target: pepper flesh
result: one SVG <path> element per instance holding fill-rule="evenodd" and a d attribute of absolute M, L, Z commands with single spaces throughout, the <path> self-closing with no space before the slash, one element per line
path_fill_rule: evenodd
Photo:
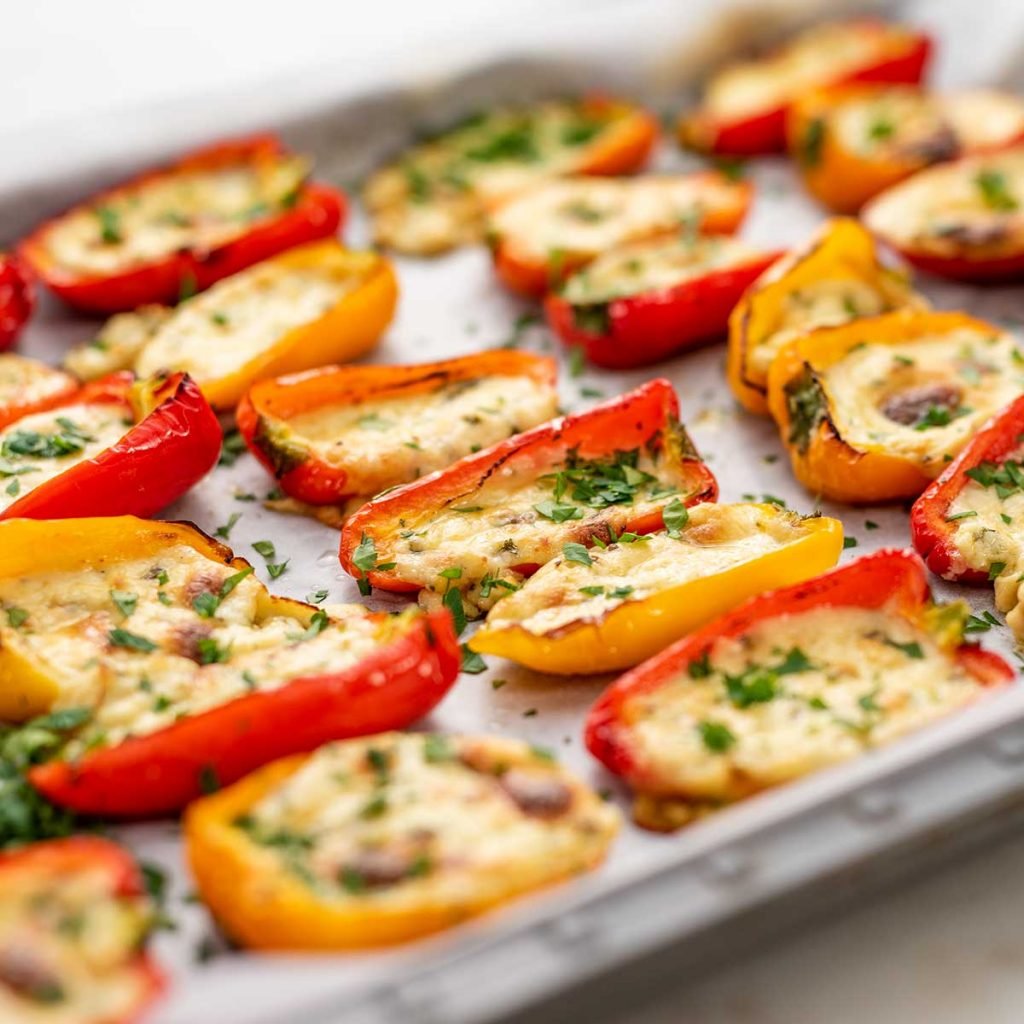
<path fill-rule="evenodd" d="M 468 646 L 479 653 L 499 655 L 540 672 L 570 675 L 620 670 L 638 664 L 754 594 L 814 577 L 835 565 L 842 549 L 843 528 L 839 520 L 818 517 L 805 519 L 793 528 L 802 535 L 779 541 L 777 549 L 740 560 L 698 578 L 671 583 L 642 597 L 627 596 L 623 603 L 596 617 L 581 617 L 540 635 L 508 618 L 508 602 L 526 594 L 532 584 L 498 604 L 483 627 L 470 640 Z M 765 505 L 752 506 L 769 525 L 793 516 L 777 506 Z M 697 506 L 726 516 L 735 506 Z M 698 530 L 704 533 L 715 521 L 702 518 Z M 542 572 L 558 569 L 558 564 L 549 564 Z M 500 612 L 502 619 L 495 625 L 492 621 Z"/>
<path fill-rule="evenodd" d="M 923 564 L 917 556 L 907 551 L 883 550 L 857 560 L 813 580 L 757 596 L 665 650 L 615 681 L 596 702 L 586 719 L 585 740 L 588 750 L 612 772 L 624 778 L 638 794 L 637 810 L 650 811 L 649 803 L 686 801 L 689 794 L 653 772 L 630 736 L 631 723 L 625 713 L 630 700 L 653 692 L 674 679 L 688 676 L 691 665 L 703 665 L 718 641 L 741 638 L 758 626 L 821 608 L 877 609 L 903 618 L 930 633 L 939 647 L 981 688 L 995 688 L 1011 684 L 1016 674 L 999 655 L 963 641 L 963 622 L 966 616 L 965 607 L 933 605 Z M 643 823 L 656 828 L 675 827 L 671 814 L 654 814 Z"/>
<path fill-rule="evenodd" d="M 73 883 L 78 879 L 100 879 L 105 890 L 103 897 L 112 901 L 124 901 L 141 906 L 147 900 L 141 872 L 128 853 L 114 842 L 95 836 L 80 835 L 68 838 L 39 842 L 13 850 L 0 852 L 0 891 L 9 886 L 15 895 L 38 878 L 44 892 L 52 886 Z M 92 1015 L 74 1018 L 82 1024 L 128 1024 L 138 1020 L 166 988 L 166 979 L 144 949 L 133 949 L 117 970 L 131 976 L 136 989 L 131 1000 L 132 1006 L 114 1019 L 104 1015 L 102 1019 Z M 32 948 L 18 946 L 19 957 L 31 964 Z M 35 1008 L 29 1010 L 34 1019 L 38 1001 Z M 0 892 L 0 905 L 4 898 Z"/>
<path fill-rule="evenodd" d="M 0 430 L 25 416 L 64 404 L 76 394 L 80 387 L 80 382 L 69 374 L 38 361 L 13 353 L 0 353 Z"/>
<path fill-rule="evenodd" d="M 186 293 L 205 290 L 215 282 L 296 245 L 335 235 L 343 221 L 347 206 L 342 192 L 324 185 L 302 183 L 278 210 L 259 214 L 253 222 L 212 247 L 184 244 L 169 252 L 137 260 L 135 264 L 110 272 L 91 273 L 65 268 L 50 250 L 50 237 L 70 218 L 88 210 L 101 211 L 152 185 L 173 181 L 176 176 L 204 173 L 269 170 L 290 156 L 275 136 L 267 134 L 223 142 L 192 152 L 168 167 L 153 170 L 118 187 L 99 194 L 65 214 L 40 226 L 19 246 L 19 254 L 49 289 L 71 306 L 87 312 L 107 314 L 130 310 L 148 303 L 173 303 Z M 113 241 L 118 235 L 113 227 L 104 230 Z"/>
<path fill-rule="evenodd" d="M 915 497 L 940 473 L 937 459 L 918 460 L 894 450 L 883 440 L 850 442 L 843 437 L 830 396 L 822 384 L 822 376 L 833 365 L 864 346 L 896 346 L 913 342 L 918 337 L 964 330 L 995 337 L 1001 333 L 992 325 L 960 313 L 900 311 L 832 328 L 823 328 L 790 342 L 775 358 L 769 376 L 769 405 L 791 459 L 794 474 L 808 491 L 838 501 L 861 504 Z M 967 424 L 975 410 L 964 405 L 965 416 L 947 416 L 945 425 L 957 421 Z"/>
<path fill-rule="evenodd" d="M 679 478 L 681 500 L 687 504 L 716 499 L 717 483 L 709 468 L 700 460 L 678 419 L 678 401 L 670 382 L 660 378 L 585 412 L 549 422 L 461 460 L 453 465 L 369 502 L 350 518 L 342 530 L 339 556 L 343 569 L 377 588 L 396 592 L 415 592 L 425 585 L 404 573 L 401 564 L 387 566 L 402 522 L 409 528 L 456 503 L 468 501 L 497 471 L 508 472 L 521 466 L 537 479 L 558 467 L 571 454 L 584 459 L 596 459 L 655 443 L 665 462 Z M 582 524 L 574 528 L 571 521 L 560 528 L 552 521 L 552 532 L 567 541 L 593 542 L 592 533 L 608 532 L 607 524 Z M 623 515 L 622 530 L 642 534 L 663 527 L 662 509 L 639 516 Z M 365 572 L 357 563 L 357 549 L 369 540 L 376 548 L 376 565 Z M 529 576 L 540 565 L 529 561 L 512 567 L 518 573 Z M 461 577 L 461 584 L 480 582 Z"/>
<path fill-rule="evenodd" d="M 792 298 L 827 281 L 874 297 L 878 312 L 899 308 L 928 308 L 924 299 L 912 291 L 904 274 L 883 264 L 870 234 L 856 221 L 845 217 L 828 220 L 806 246 L 800 247 L 773 264 L 743 295 L 730 315 L 726 374 L 734 395 L 748 411 L 763 415 L 768 414 L 767 383 L 769 365 L 784 341 L 817 327 L 833 326 L 864 314 L 846 308 L 847 300 L 819 315 L 793 322 Z"/>
<path fill-rule="evenodd" d="M 787 112 L 794 100 L 811 88 L 851 82 L 917 83 L 923 78 L 933 46 L 927 36 L 878 21 L 865 19 L 850 22 L 822 26 L 794 38 L 760 63 L 764 67 L 816 42 L 816 37 L 827 40 L 838 32 L 860 36 L 873 43 L 876 53 L 871 57 L 865 57 L 859 66 L 822 69 L 813 80 L 802 79 L 791 91 L 757 108 L 735 113 L 716 112 L 706 99 L 702 108 L 681 118 L 677 127 L 682 144 L 702 151 L 724 155 L 745 157 L 780 152 L 785 149 Z M 725 70 L 718 82 L 745 70 L 743 64 Z M 713 77 L 710 92 L 716 88 L 716 81 Z"/>
<path fill-rule="evenodd" d="M 176 373 L 135 383 L 130 374 L 116 374 L 86 385 L 58 405 L 46 407 L 58 412 L 63 405 L 100 403 L 123 407 L 125 416 L 136 421 L 117 442 L 21 495 L 0 513 L 0 521 L 19 518 L 56 519 L 91 516 L 153 515 L 183 495 L 212 469 L 219 456 L 222 436 L 217 418 L 195 384 L 186 374 Z"/>
<path fill-rule="evenodd" d="M 351 481 L 358 468 L 348 465 L 344 449 L 336 459 L 325 458 L 298 430 L 289 428 L 290 419 L 328 407 L 355 407 L 376 401 L 411 399 L 454 385 L 495 377 L 521 377 L 554 394 L 556 364 L 552 359 L 523 352 L 493 350 L 461 358 L 409 366 L 373 366 L 327 367 L 301 375 L 264 381 L 254 386 L 244 397 L 237 410 L 238 427 L 251 451 L 276 478 L 285 494 L 314 505 L 338 504 L 357 496 L 369 497 L 366 488 L 353 489 Z M 397 443 L 382 432 L 379 443 L 378 474 L 372 494 L 414 480 L 413 475 L 388 473 L 386 450 Z M 407 448 L 414 442 L 398 440 L 399 448 Z"/>
<path fill-rule="evenodd" d="M 544 301 L 548 323 L 568 349 L 581 348 L 590 362 L 609 369 L 623 369 L 647 365 L 726 334 L 730 313 L 749 286 L 783 254 L 779 252 L 754 252 L 673 285 L 622 295 L 600 303 L 574 303 L 564 291 L 550 293 Z"/>
<path fill-rule="evenodd" d="M 13 346 L 32 313 L 35 305 L 35 293 L 34 284 L 25 265 L 17 256 L 9 253 L 0 253 L 0 352 L 4 352 Z"/>
<path fill-rule="evenodd" d="M 254 691 L 150 732 L 86 751 L 74 761 L 52 760 L 30 770 L 30 782 L 51 801 L 83 813 L 125 817 L 151 816 L 176 811 L 198 795 L 210 780 L 226 784 L 274 758 L 310 749 L 330 740 L 407 726 L 436 706 L 459 673 L 460 655 L 447 611 L 392 620 L 381 613 L 370 618 L 381 630 L 379 647 L 347 668 L 294 678 L 274 690 Z M 191 525 L 113 518 L 46 521 L 19 519 L 0 523 L 0 580 L 108 566 L 119 560 L 154 556 L 179 543 L 238 572 L 250 567 Z M 6 644 L 0 651 L 0 717 L 24 721 L 49 710 L 60 691 L 60 682 L 28 653 Z M 264 612 L 295 618 L 298 630 L 307 629 L 317 609 L 305 604 L 270 595 L 264 590 L 260 599 Z"/>

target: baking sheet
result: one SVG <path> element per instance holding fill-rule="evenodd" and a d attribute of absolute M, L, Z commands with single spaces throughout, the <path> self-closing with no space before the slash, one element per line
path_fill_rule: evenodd
<path fill-rule="evenodd" d="M 528 928 L 560 907 L 603 898 L 669 864 L 720 847 L 747 830 L 764 825 L 801 800 L 810 807 L 860 768 L 849 765 L 755 799 L 672 836 L 647 834 L 627 823 L 603 869 L 555 893 L 531 898 L 481 921 L 391 953 L 321 957 L 254 956 L 229 951 L 198 904 L 183 866 L 176 823 L 158 822 L 115 829 L 141 858 L 170 871 L 168 910 L 177 927 L 156 936 L 154 953 L 172 976 L 171 995 L 153 1017 L 155 1024 L 191 1024 L 212 1019 L 248 1024 L 319 1019 L 341 1020 L 355 993 L 387 986 L 408 969 L 458 955 L 467 943 L 480 943 L 509 928 Z M 588 369 L 574 377 L 556 342 L 542 325 L 516 329 L 518 319 L 535 308 L 500 291 L 482 246 L 430 261 L 396 258 L 402 290 L 399 314 L 371 362 L 420 362 L 465 354 L 517 340 L 525 349 L 560 354 L 564 408 L 578 411 L 658 375 L 670 378 L 679 393 L 684 422 L 720 482 L 722 502 L 770 495 L 805 513 L 816 505 L 792 479 L 772 423 L 739 411 L 724 381 L 724 345 L 714 345 L 648 369 L 620 374 Z M 628 796 L 583 751 L 580 734 L 584 714 L 609 679 L 547 679 L 489 657 L 487 673 L 463 677 L 425 727 L 455 731 L 483 731 L 519 737 L 552 748 L 563 761 L 599 789 L 608 789 L 628 819 Z M 275 592 L 300 598 L 319 588 L 329 588 L 329 601 L 358 601 L 355 585 L 337 564 L 337 532 L 307 519 L 270 512 L 256 502 L 238 502 L 236 493 L 265 495 L 275 483 L 247 454 L 231 468 L 220 468 L 168 512 L 168 518 L 190 519 L 210 533 L 238 513 L 229 542 L 267 580 L 263 559 L 252 550 L 252 542 L 270 539 L 289 569 L 270 585 Z M 326 176 L 344 183 L 406 136 L 421 104 L 396 99 L 352 108 L 348 118 L 310 119 L 284 134 L 316 150 Z M 758 194 L 741 237 L 772 249 L 804 241 L 823 216 L 802 194 L 787 163 L 770 158 L 751 167 Z M 515 63 L 475 73 L 473 92 L 518 99 L 579 81 L 606 82 L 600 66 Z M 938 308 L 962 308 L 1015 329 L 1024 318 L 1020 289 L 979 289 L 924 280 L 919 284 Z M 900 507 L 852 509 L 823 503 L 820 510 L 841 519 L 857 547 L 844 552 L 844 561 L 885 545 L 908 543 L 907 516 Z M 55 362 L 70 343 L 90 337 L 93 327 L 49 303 L 25 336 L 24 352 Z M 947 723 L 863 761 L 927 756 L 954 735 L 956 723 Z M 457 83 L 431 91 L 430 106 L 438 118 L 465 108 L 467 91 Z M 655 168 L 674 171 L 699 164 L 665 144 Z M 400 1020 L 431 1019 L 414 992 L 396 1004 Z M 345 237 L 354 245 L 367 241 L 367 228 L 356 210 Z M 1011 654 L 1007 631 L 999 629 L 982 638 L 987 645 Z M 964 592 L 977 611 L 992 609 L 989 589 Z M 371 606 L 392 609 L 406 602 L 374 593 Z M 37 198 L 39 212 L 55 204 L 49 194 Z M 980 716 L 996 721 L 999 712 L 990 706 Z M 940 583 L 939 593 L 949 597 L 955 588 Z M 1007 701 L 1007 717 L 1017 709 Z"/>

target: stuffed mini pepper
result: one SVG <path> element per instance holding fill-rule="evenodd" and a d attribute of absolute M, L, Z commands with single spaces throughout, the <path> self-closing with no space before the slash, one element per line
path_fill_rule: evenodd
<path fill-rule="evenodd" d="M 525 578 L 556 556 L 586 560 L 590 546 L 662 529 L 666 510 L 715 499 L 718 489 L 712 473 L 700 459 L 678 419 L 678 403 L 671 384 L 660 378 L 586 412 L 554 420 L 460 460 L 451 466 L 368 502 L 347 521 L 341 534 L 340 563 L 368 591 L 371 585 L 389 591 L 420 593 L 425 604 L 444 603 L 461 622 L 486 610 L 502 595 L 515 591 Z"/>
<path fill-rule="evenodd" d="M 672 830 L 713 809 L 849 759 L 928 724 L 979 699 L 989 687 L 1007 685 L 1015 678 L 1012 668 L 998 656 L 963 641 L 968 609 L 962 602 L 944 606 L 933 604 L 922 563 L 913 553 L 890 550 L 867 556 L 814 580 L 758 596 L 621 677 L 595 704 L 586 724 L 588 750 L 635 790 L 634 814 L 639 825 L 659 830 Z"/>
<path fill-rule="evenodd" d="M 429 255 L 484 239 L 487 209 L 550 178 L 571 174 L 614 175 L 636 172 L 645 164 L 659 133 L 656 120 L 640 108 L 620 101 L 592 97 L 577 101 L 541 103 L 532 107 L 499 109 L 472 117 L 462 125 L 408 151 L 395 162 L 370 176 L 363 196 L 372 217 L 375 241 L 410 254 Z"/>
<path fill-rule="evenodd" d="M 785 147 L 786 115 L 792 103 L 811 89 L 846 82 L 875 82 L 918 83 L 924 74 L 932 48 L 927 37 L 904 27 L 867 20 L 823 24 L 806 30 L 761 59 L 732 64 L 713 77 L 706 87 L 701 107 L 680 119 L 679 132 L 683 144 L 707 152 L 740 157 L 782 151 Z"/>
<path fill-rule="evenodd" d="M 580 347 L 592 363 L 615 370 L 650 364 L 697 344 L 725 335 L 730 313 L 745 291 L 782 253 L 760 251 L 731 238 L 681 234 L 673 237 L 629 244 L 609 251 L 570 276 L 557 291 L 548 296 L 545 303 L 549 324 L 568 348 Z"/>
<path fill-rule="evenodd" d="M 961 450 L 980 426 L 994 413 L 1024 392 L 1024 364 L 1012 336 L 988 323 L 957 313 L 922 313 L 905 311 L 859 321 L 841 327 L 821 329 L 789 343 L 777 357 L 769 376 L 769 404 L 791 458 L 795 475 L 811 493 L 849 503 L 873 503 L 917 496 Z"/>
<path fill-rule="evenodd" d="M 39 278 L 64 301 L 81 310 L 106 314 L 133 309 L 147 303 L 171 303 L 295 245 L 335 235 L 345 214 L 345 199 L 336 189 L 308 182 L 309 160 L 285 150 L 275 136 L 265 135 L 218 144 L 189 154 L 171 166 L 154 171 L 98 195 L 39 227 L 20 247 L 20 253 Z"/>
<path fill-rule="evenodd" d="M 190 806 L 185 823 L 188 856 L 203 899 L 231 937 L 246 947 L 276 950 L 332 950 L 377 947 L 406 941 L 453 926 L 517 897 L 592 870 L 602 861 L 618 827 L 618 812 L 558 765 L 550 753 L 515 739 L 388 733 L 329 745 L 308 756 L 293 757 L 269 765 L 226 790 Z"/>
<path fill-rule="evenodd" d="M 730 314 L 727 377 L 734 396 L 752 413 L 767 414 L 767 374 L 775 357 L 788 341 L 816 328 L 836 325 L 905 307 L 926 308 L 926 301 L 911 290 L 906 276 L 884 264 L 870 235 L 854 220 L 839 217 L 826 223 L 807 244 L 774 263 L 744 294 Z"/>
<path fill-rule="evenodd" d="M 239 428 L 251 450 L 277 479 L 295 511 L 309 507 L 336 522 L 375 494 L 443 468 L 461 458 L 554 417 L 557 408 L 556 365 L 552 359 L 524 352 L 494 350 L 441 362 L 401 366 L 328 367 L 308 373 L 261 382 L 249 391 L 236 411 Z"/>
<path fill-rule="evenodd" d="M 348 251 L 333 239 L 295 248 L 217 283 L 204 293 L 173 309 L 149 307 L 113 318 L 94 339 L 70 353 L 64 364 L 86 378 L 128 367 L 143 376 L 167 368 L 189 372 L 217 411 L 231 411 L 251 384 L 271 376 L 359 358 L 374 347 L 393 316 L 397 298 L 397 280 L 389 262 L 375 253 Z"/>
<path fill-rule="evenodd" d="M 222 443 L 217 417 L 188 375 L 176 372 L 135 382 L 130 374 L 114 374 L 67 394 L 58 404 L 43 402 L 44 411 L 21 414 L 0 429 L 0 519 L 27 517 L 42 519 L 113 515 L 153 515 L 183 495 L 215 466 Z M 68 387 L 50 371 L 40 374 L 33 366 L 13 366 L 13 377 L 43 386 Z"/>
<path fill-rule="evenodd" d="M 131 1024 L 136 1021 L 164 988 L 164 979 L 143 948 L 156 919 L 138 868 L 122 847 L 99 837 L 80 837 L 42 842 L 0 854 L 0 1019 L 15 1024 Z"/>
<path fill-rule="evenodd" d="M 802 517 L 772 504 L 700 504 L 688 510 L 681 502 L 664 510 L 666 530 L 592 547 L 586 559 L 555 558 L 492 608 L 484 625 L 468 642 L 472 651 L 500 655 L 544 673 L 583 674 L 620 670 L 635 665 L 758 592 L 817 576 L 836 564 L 843 545 L 842 525 L 836 520 L 822 517 Z"/>
<path fill-rule="evenodd" d="M 1024 413 L 1024 398 L 1019 398 L 982 428 L 936 481 L 919 497 L 911 512 L 912 543 L 933 571 L 949 580 L 971 582 L 994 581 L 996 608 L 1007 615 L 1007 622 L 1018 636 L 1024 636 L 1024 613 L 1022 609 L 1021 575 L 1024 570 Z"/>
<path fill-rule="evenodd" d="M 35 289 L 26 267 L 18 257 L 9 253 L 0 253 L 0 352 L 7 350 L 14 344 L 31 315 L 35 305 Z"/>
<path fill-rule="evenodd" d="M 836 212 L 853 213 L 875 195 L 931 165 L 964 156 L 1003 149 L 1024 140 L 1024 102 L 1012 94 L 985 89 L 945 95 L 931 93 L 909 86 L 860 84 L 810 92 L 796 101 L 787 121 L 788 144 L 810 192 Z"/>
<path fill-rule="evenodd" d="M 329 740 L 406 726 L 428 712 L 443 696 L 459 671 L 459 654 L 447 613 L 370 614 L 359 608 L 331 613 L 297 601 L 272 596 L 255 577 L 251 566 L 189 525 L 118 518 L 50 521 L 16 520 L 0 524 L 0 718 L 21 722 L 52 711 L 74 712 L 75 723 L 57 757 L 29 770 L 30 782 L 52 802 L 85 813 L 113 816 L 154 815 L 176 811 L 203 791 L 231 781 L 277 757 L 311 749 Z"/>
<path fill-rule="evenodd" d="M 10 352 L 0 352 L 0 430 L 21 417 L 67 402 L 80 388 L 80 382 L 70 375 L 39 361 Z"/>
<path fill-rule="evenodd" d="M 916 266 L 941 276 L 968 281 L 1015 281 L 1024 279 L 1024 146 L 1017 146 L 995 154 L 971 157 L 925 170 L 877 195 L 863 210 L 864 225 Z"/>
<path fill-rule="evenodd" d="M 742 223 L 752 198 L 752 186 L 712 170 L 688 174 L 647 176 L 629 179 L 567 178 L 541 185 L 497 208 L 489 220 L 489 234 L 497 275 L 513 291 L 538 298 L 563 281 L 569 273 L 591 262 L 602 253 L 628 243 L 679 233 L 732 234 Z"/>

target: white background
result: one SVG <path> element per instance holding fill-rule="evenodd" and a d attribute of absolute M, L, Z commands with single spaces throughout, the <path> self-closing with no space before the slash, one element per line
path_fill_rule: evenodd
<path fill-rule="evenodd" d="M 410 75 L 427 76 L 470 54 L 481 57 L 518 45 L 557 47 L 564 39 L 584 37 L 593 21 L 619 13 L 628 0 L 435 0 L 287 1 L 274 4 L 177 0 L 173 4 L 125 0 L 5 0 L 0 9 L 0 181 L 59 171 L 52 161 L 91 151 L 112 152 L 108 113 L 230 90 L 230 108 L 258 125 L 262 111 L 246 108 L 248 86 L 279 79 L 281 103 Z M 635 1011 L 628 1019 L 645 1024 L 860 1024 L 1020 1023 L 1024 1014 L 1024 842 L 1020 838 L 808 933 L 778 941 L 754 959 L 745 959 L 703 983 L 656 999 L 653 1008 Z M 959 81 L 968 66 L 980 76 L 1013 76 L 1024 21 L 1024 2 L 955 1 L 913 5 L 927 17 L 956 27 L 941 65 L 942 75 Z M 159 116 L 124 113 L 124 123 L 136 134 L 164 132 Z M 45 158 L 34 143 L 42 134 L 50 136 Z"/>

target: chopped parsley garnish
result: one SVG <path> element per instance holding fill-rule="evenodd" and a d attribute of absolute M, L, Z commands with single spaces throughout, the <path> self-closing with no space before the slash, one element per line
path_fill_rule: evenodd
<path fill-rule="evenodd" d="M 202 617 L 213 617 L 222 601 L 235 589 L 242 580 L 254 572 L 252 567 L 248 566 L 224 580 L 216 594 L 208 592 L 200 593 L 192 602 L 194 610 Z"/>
<path fill-rule="evenodd" d="M 979 172 L 974 179 L 976 185 L 986 206 L 994 210 L 1004 212 L 1014 211 L 1018 209 L 1019 203 L 1009 189 L 1005 176 L 1002 172 L 991 169 L 986 169 Z"/>
<path fill-rule="evenodd" d="M 686 526 L 689 520 L 688 507 L 677 497 L 666 505 L 663 511 L 663 521 L 669 537 L 676 539 L 680 539 L 682 529 Z"/>
<path fill-rule="evenodd" d="M 534 509 L 542 516 L 551 520 L 556 523 L 563 523 L 567 521 L 583 518 L 583 510 L 578 506 L 562 503 L 549 499 L 534 505 Z"/>
<path fill-rule="evenodd" d="M 826 401 L 818 380 L 809 369 L 805 372 L 787 383 L 784 389 L 790 424 L 788 438 L 789 442 L 795 444 L 801 454 L 806 453 L 809 446 L 812 435 L 826 415 Z"/>
<path fill-rule="evenodd" d="M 200 665 L 228 662 L 230 655 L 230 648 L 221 646 L 213 637 L 201 637 L 196 644 Z"/>
<path fill-rule="evenodd" d="M 702 721 L 697 724 L 698 731 L 706 748 L 713 753 L 723 753 L 730 749 L 736 742 L 736 738 L 726 725 L 711 721 Z"/>
<path fill-rule="evenodd" d="M 122 615 L 127 618 L 133 613 L 137 606 L 139 596 L 135 593 L 113 589 L 110 592 L 111 599 Z"/>
<path fill-rule="evenodd" d="M 578 563 L 587 566 L 592 566 L 593 562 L 588 549 L 582 544 L 575 542 L 568 542 L 563 547 L 563 554 L 566 561 Z"/>
<path fill-rule="evenodd" d="M 144 637 L 121 628 L 113 628 L 108 633 L 108 640 L 112 646 L 140 652 L 151 652 L 157 649 L 157 644 Z"/>
<path fill-rule="evenodd" d="M 1014 460 L 1007 460 L 1000 464 L 989 461 L 984 461 L 965 471 L 965 475 L 984 488 L 994 488 L 999 499 L 1004 499 L 1013 494 L 1024 491 L 1024 463 Z"/>
<path fill-rule="evenodd" d="M 444 594 L 442 600 L 444 607 L 448 609 L 452 617 L 456 636 L 461 635 L 467 624 L 467 617 L 463 605 L 461 590 L 449 587 Z"/>
<path fill-rule="evenodd" d="M 378 563 L 378 556 L 373 538 L 363 533 L 359 544 L 353 554 L 353 563 L 360 572 L 357 582 L 360 593 L 364 596 L 370 595 L 371 587 L 366 574 L 375 570 L 386 571 L 395 567 L 396 562 Z"/>
<path fill-rule="evenodd" d="M 471 650 L 466 644 L 462 644 L 461 649 L 462 657 L 461 670 L 468 674 L 479 674 L 486 670 L 487 666 L 483 658 L 477 653 Z"/>
<path fill-rule="evenodd" d="M 820 118 L 813 118 L 807 124 L 803 136 L 799 141 L 798 158 L 803 165 L 809 167 L 815 166 L 820 163 L 826 132 L 825 122 Z"/>
<path fill-rule="evenodd" d="M 984 611 L 981 616 L 971 614 L 966 620 L 964 626 L 964 633 L 986 632 L 994 626 L 1001 626 L 1000 622 L 990 611 Z"/>
<path fill-rule="evenodd" d="M 8 623 L 12 628 L 19 629 L 26 622 L 29 617 L 29 612 L 22 608 L 15 606 L 11 606 L 6 609 L 6 615 Z"/>
<path fill-rule="evenodd" d="M 899 642 L 884 634 L 869 634 L 871 638 L 879 640 L 886 645 L 902 652 L 910 659 L 922 659 L 925 657 L 924 652 L 919 642 L 913 641 L 903 643 Z"/>
<path fill-rule="evenodd" d="M 1001 561 L 995 561 L 989 564 L 988 576 L 989 580 L 994 580 L 1002 574 L 1006 568 L 1006 563 Z"/>
<path fill-rule="evenodd" d="M 321 588 L 306 595 L 305 599 L 307 603 L 316 604 L 320 604 L 328 598 L 329 591 L 325 588 Z"/>
<path fill-rule="evenodd" d="M 117 211 L 108 206 L 98 206 L 94 210 L 99 226 L 101 241 L 105 244 L 119 244 L 123 239 L 120 224 L 120 218 Z"/>
<path fill-rule="evenodd" d="M 973 410 L 969 407 L 963 406 L 952 410 L 944 406 L 930 405 L 914 424 L 914 430 L 923 431 L 935 427 L 947 426 L 954 420 L 970 414 Z"/>
<path fill-rule="evenodd" d="M 230 515 L 227 522 L 217 527 L 214 533 L 215 536 L 223 539 L 228 539 L 233 528 L 241 517 L 241 513 L 236 512 Z"/>
<path fill-rule="evenodd" d="M 709 651 L 705 651 L 700 658 L 690 662 L 687 667 L 687 671 L 690 678 L 695 679 L 706 678 L 712 674 L 713 670 L 710 661 Z"/>
<path fill-rule="evenodd" d="M 849 549 L 857 547 L 859 542 L 858 542 L 857 538 L 850 536 L 845 536 L 843 542 L 843 549 Z"/>
<path fill-rule="evenodd" d="M 969 510 L 958 513 L 945 516 L 947 522 L 954 522 L 963 519 L 977 517 L 979 513 L 975 510 Z"/>
<path fill-rule="evenodd" d="M 246 449 L 245 441 L 239 431 L 233 429 L 224 435 L 221 452 L 218 461 L 218 465 L 228 467 L 233 466 L 240 456 Z"/>
<path fill-rule="evenodd" d="M 382 418 L 378 413 L 374 412 L 360 416 L 357 420 L 357 424 L 361 429 L 382 432 L 389 430 L 394 426 L 393 422 Z"/>
<path fill-rule="evenodd" d="M 455 760 L 457 755 L 455 749 L 447 737 L 436 734 L 426 734 L 423 741 L 423 752 L 424 760 L 428 763 L 443 763 Z"/>
<path fill-rule="evenodd" d="M 62 458 L 82 451 L 93 438 L 66 417 L 58 417 L 56 421 L 60 429 L 51 434 L 44 434 L 36 431 L 24 430 L 16 430 L 5 438 L 0 449 L 0 454 L 6 459 L 18 456 L 40 458 Z"/>

